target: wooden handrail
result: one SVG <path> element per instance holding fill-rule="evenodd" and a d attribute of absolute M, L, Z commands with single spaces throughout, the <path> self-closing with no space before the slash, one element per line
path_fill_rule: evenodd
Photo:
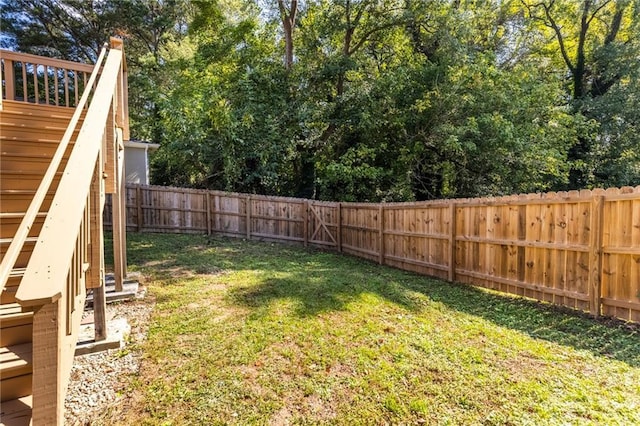
<path fill-rule="evenodd" d="M 108 117 L 114 98 L 121 71 L 123 52 L 118 49 L 111 49 L 108 55 L 90 105 L 52 202 L 23 278 L 16 294 L 17 301 L 24 307 L 33 307 L 55 302 L 62 296 L 69 271 L 70 260 L 72 259 L 78 237 L 77 231 L 81 226 L 85 213 L 87 196 L 89 192 L 96 162 L 100 154 Z"/>
<path fill-rule="evenodd" d="M 89 73 L 93 72 L 94 66 L 87 64 L 53 58 L 44 57 L 30 54 L 11 51 L 0 49 L 0 59 L 6 59 L 19 62 L 24 62 L 52 67 L 68 69 L 76 71 L 81 71 Z M 97 64 L 101 61 L 98 59 Z"/>
<path fill-rule="evenodd" d="M 100 66 L 106 54 L 106 44 L 100 54 L 89 80 L 88 86 L 84 91 L 78 105 L 75 110 L 70 122 L 58 146 L 39 186 L 15 234 L 13 239 L 4 256 L 0 265 L 0 291 L 3 290 L 9 278 L 12 269 L 13 269 L 40 209 L 53 181 L 82 114 L 89 96 L 90 88 L 93 86 L 99 72 Z"/>

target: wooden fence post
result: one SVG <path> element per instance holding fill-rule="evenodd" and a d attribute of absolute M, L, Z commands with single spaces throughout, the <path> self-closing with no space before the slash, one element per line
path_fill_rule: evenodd
<path fill-rule="evenodd" d="M 307 200 L 304 201 L 303 216 L 303 232 L 304 246 L 307 247 L 308 245 L 309 234 L 308 225 L 308 220 L 309 204 Z"/>
<path fill-rule="evenodd" d="M 379 264 L 383 265 L 385 261 L 385 257 L 384 254 L 385 250 L 384 243 L 384 209 L 383 204 L 380 204 L 378 209 L 379 225 Z"/>
<path fill-rule="evenodd" d="M 454 282 L 456 277 L 456 207 L 457 209 L 455 202 L 451 202 L 449 206 L 450 223 L 449 238 L 449 262 L 448 279 L 450 282 Z"/>
<path fill-rule="evenodd" d="M 604 201 L 604 196 L 600 195 L 593 198 L 592 205 L 590 240 L 590 270 L 589 280 L 590 310 L 591 314 L 597 317 L 601 315 L 601 295 L 602 290 L 601 286 L 602 280 L 602 243 L 603 223 Z"/>
<path fill-rule="evenodd" d="M 249 241 L 251 237 L 251 199 L 250 195 L 246 197 L 246 237 Z"/>
<path fill-rule="evenodd" d="M 342 216 L 341 212 L 342 208 L 342 203 L 338 203 L 337 206 L 337 232 L 336 230 L 337 236 L 337 248 L 339 252 L 342 252 Z"/>
<path fill-rule="evenodd" d="M 143 217 L 142 200 L 141 189 L 140 184 L 136 184 L 136 197 L 137 219 L 137 232 L 141 232 L 142 231 L 143 223 Z"/>
<path fill-rule="evenodd" d="M 209 191 L 205 192 L 206 201 L 205 206 L 206 204 L 206 213 L 207 231 L 207 235 L 211 235 L 212 231 L 212 225 L 211 204 L 211 195 Z"/>

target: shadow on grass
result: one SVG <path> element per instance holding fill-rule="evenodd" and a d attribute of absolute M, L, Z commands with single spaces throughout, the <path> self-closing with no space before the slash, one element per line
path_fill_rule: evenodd
<path fill-rule="evenodd" d="M 297 301 L 294 315 L 309 316 L 325 312 L 345 310 L 347 304 L 367 293 L 375 294 L 404 308 L 416 312 L 424 308 L 426 302 L 422 295 L 453 310 L 481 318 L 498 325 L 522 332 L 532 337 L 587 351 L 597 355 L 624 362 L 633 367 L 640 367 L 640 328 L 615 321 L 597 321 L 583 314 L 525 299 L 498 295 L 465 285 L 450 283 L 382 266 L 353 257 L 277 244 L 248 242 L 241 240 L 195 236 L 134 234 L 130 239 L 129 258 L 130 264 L 147 265 L 149 270 L 159 266 L 166 272 L 154 271 L 158 278 L 168 278 L 167 271 L 183 271 L 199 275 L 204 270 L 251 271 L 260 274 L 256 284 L 230 287 L 228 296 L 233 303 L 256 308 L 280 299 L 291 299 Z"/>

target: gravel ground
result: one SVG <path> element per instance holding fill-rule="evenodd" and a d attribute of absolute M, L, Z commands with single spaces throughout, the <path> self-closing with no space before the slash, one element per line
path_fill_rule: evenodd
<path fill-rule="evenodd" d="M 131 329 L 131 333 L 125 342 L 125 346 L 120 349 L 114 349 L 75 357 L 65 403 L 65 425 L 89 425 L 95 417 L 110 407 L 119 403 L 124 397 L 124 390 L 131 376 L 139 371 L 141 356 L 139 345 L 145 339 L 148 326 L 148 320 L 154 304 L 148 298 L 142 299 L 145 290 L 141 287 L 136 300 L 107 304 L 107 320 L 126 318 Z"/>

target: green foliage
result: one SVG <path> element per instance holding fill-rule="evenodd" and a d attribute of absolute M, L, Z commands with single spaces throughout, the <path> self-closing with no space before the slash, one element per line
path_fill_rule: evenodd
<path fill-rule="evenodd" d="M 2 5 L 4 43 L 25 51 L 84 60 L 93 58 L 109 33 L 124 36 L 129 64 L 130 110 L 133 137 L 162 144 L 153 162 L 153 183 L 353 201 L 408 200 L 640 184 L 640 121 L 639 108 L 640 0 L 525 1 L 359 0 L 284 2 L 284 8 L 250 0 L 204 1 L 35 1 L 11 0 Z M 292 62 L 285 64 L 283 15 L 298 7 L 291 34 Z"/>

